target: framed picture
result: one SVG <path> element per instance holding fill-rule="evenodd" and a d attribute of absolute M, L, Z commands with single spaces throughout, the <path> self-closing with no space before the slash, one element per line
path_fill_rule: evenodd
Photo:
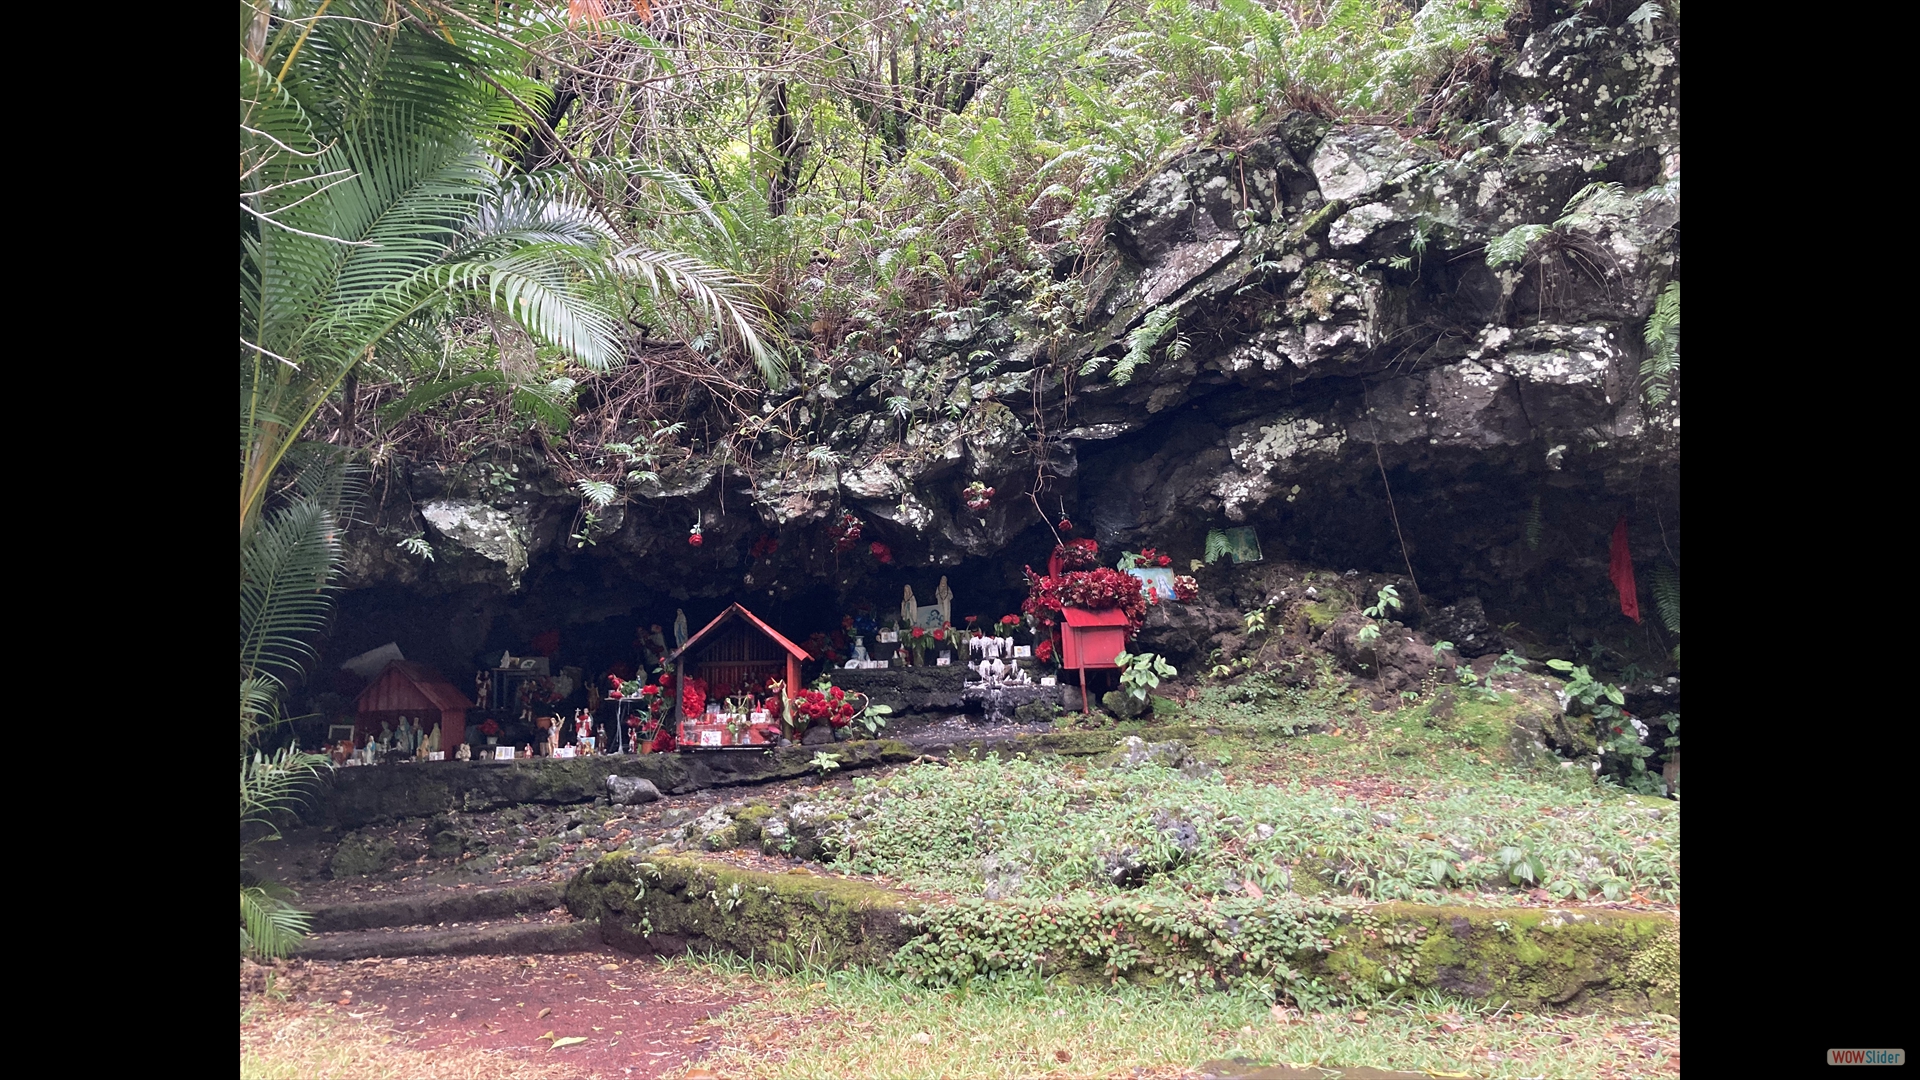
<path fill-rule="evenodd" d="M 936 666 L 951 666 L 951 656 L 943 655 L 936 658 Z"/>
<path fill-rule="evenodd" d="M 1134 568 L 1125 572 L 1140 580 L 1143 586 L 1142 592 L 1161 600 L 1175 600 L 1173 584 L 1174 573 L 1172 568 Z"/>
<path fill-rule="evenodd" d="M 329 745 L 341 742 L 353 742 L 355 735 L 355 724 L 334 724 L 329 726 L 327 740 Z"/>
<path fill-rule="evenodd" d="M 1031 658 L 1032 654 L 1032 646 L 1028 645 L 1015 645 L 1013 649 L 1013 656 L 1016 658 Z"/>
<path fill-rule="evenodd" d="M 428 761 L 442 761 L 446 759 L 445 751 L 431 751 L 428 756 Z"/>
<path fill-rule="evenodd" d="M 1223 530 L 1231 547 L 1230 553 L 1235 563 L 1259 562 L 1263 560 L 1262 554 L 1255 528 L 1250 525 Z"/>
<path fill-rule="evenodd" d="M 494 756 L 496 760 L 505 760 L 509 761 L 514 760 L 515 756 L 514 748 L 510 746 L 496 746 L 494 749 Z"/>

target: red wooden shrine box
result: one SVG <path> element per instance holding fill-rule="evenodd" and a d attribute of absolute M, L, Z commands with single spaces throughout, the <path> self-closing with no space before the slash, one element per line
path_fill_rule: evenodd
<path fill-rule="evenodd" d="M 1120 609 L 1096 611 L 1067 607 L 1063 611 L 1066 624 L 1063 628 L 1062 666 L 1068 668 L 1116 668 L 1114 657 L 1125 649 L 1129 621 Z"/>

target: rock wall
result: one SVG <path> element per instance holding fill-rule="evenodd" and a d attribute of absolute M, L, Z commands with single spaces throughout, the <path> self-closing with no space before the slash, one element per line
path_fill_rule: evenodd
<path fill-rule="evenodd" d="M 778 476 L 742 467 L 737 447 L 708 447 L 636 487 L 588 527 L 582 504 L 531 447 L 503 466 L 392 461 L 371 527 L 354 531 L 338 654 L 412 634 L 411 654 L 456 671 L 480 648 L 558 625 L 620 633 L 686 604 L 692 619 L 732 597 L 828 625 L 851 597 L 887 599 L 948 572 L 985 611 L 1018 600 L 1020 564 L 1043 561 L 1061 511 L 1112 553 L 1148 544 L 1193 559 L 1209 528 L 1254 524 L 1270 559 L 1417 576 L 1425 609 L 1459 605 L 1583 644 L 1655 633 L 1623 621 L 1607 581 L 1608 537 L 1624 513 L 1644 584 L 1654 556 L 1678 561 L 1679 404 L 1650 409 L 1637 388 L 1645 322 L 1662 287 L 1679 277 L 1679 22 L 1628 23 L 1625 12 L 1568 26 L 1569 5 L 1541 0 L 1509 27 L 1513 52 L 1495 75 L 1473 148 L 1439 145 L 1380 125 L 1334 124 L 1297 112 L 1243 145 L 1200 149 L 1171 162 L 1116 205 L 1098 258 L 1059 260 L 1056 278 L 1088 284 L 1088 316 L 1064 335 L 1040 323 L 1020 290 L 996 285 L 972 307 L 935 318 L 899 362 L 859 353 L 825 382 L 794 389 L 842 463 Z M 959 419 L 923 420 L 903 432 L 884 404 L 900 378 L 932 379 Z M 867 522 L 860 547 L 837 553 L 826 527 L 845 508 Z M 968 510 L 959 489 L 977 479 L 1000 493 L 985 511 Z M 1156 343 L 1124 383 L 1114 371 L 1143 335 Z M 430 563 L 395 546 L 417 533 L 434 546 Z M 991 377 L 962 377 L 985 355 L 996 363 Z M 872 539 L 892 548 L 891 566 L 866 553 Z M 702 546 L 686 542 L 696 519 L 704 523 Z M 750 552 L 766 536 L 779 550 Z"/>

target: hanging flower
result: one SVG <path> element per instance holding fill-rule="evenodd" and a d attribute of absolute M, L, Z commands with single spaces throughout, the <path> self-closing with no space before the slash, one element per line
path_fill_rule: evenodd
<path fill-rule="evenodd" d="M 690 533 L 688 540 L 689 544 L 693 546 L 698 547 L 703 544 L 703 536 L 700 529 L 697 525 Z"/>
<path fill-rule="evenodd" d="M 966 486 L 964 493 L 965 502 L 969 509 L 976 511 L 988 509 L 996 490 L 979 481 L 974 481 Z"/>
<path fill-rule="evenodd" d="M 1062 532 L 1070 532 L 1074 529 L 1071 522 L 1067 517 L 1062 516 L 1058 524 L 1058 530 Z"/>
<path fill-rule="evenodd" d="M 894 560 L 889 546 L 881 542 L 873 542 L 870 546 L 870 552 L 874 558 L 884 565 L 891 565 Z"/>
<path fill-rule="evenodd" d="M 863 522 L 850 511 L 843 511 L 839 519 L 829 530 L 829 535 L 834 539 L 836 551 L 844 553 L 853 550 L 862 535 Z"/>
<path fill-rule="evenodd" d="M 761 559 L 771 555 L 779 549 L 779 542 L 772 533 L 762 535 L 750 548 L 750 556 L 755 559 Z"/>

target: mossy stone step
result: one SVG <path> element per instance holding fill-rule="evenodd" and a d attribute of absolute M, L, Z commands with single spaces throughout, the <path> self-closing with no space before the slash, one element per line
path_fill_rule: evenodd
<path fill-rule="evenodd" d="M 530 886 L 490 889 L 452 889 L 418 895 L 313 907 L 310 928 L 313 933 L 343 932 L 386 927 L 428 925 L 450 922 L 476 922 L 506 918 L 526 912 L 547 911 L 563 905 L 564 889 L 555 883 Z"/>
<path fill-rule="evenodd" d="M 290 955 L 303 959 L 339 961 L 377 957 L 459 956 L 468 955 L 520 955 L 575 952 L 599 947 L 598 928 L 592 923 L 576 921 L 530 923 L 495 921 L 462 926 L 389 928 L 314 934 L 305 939 Z"/>

